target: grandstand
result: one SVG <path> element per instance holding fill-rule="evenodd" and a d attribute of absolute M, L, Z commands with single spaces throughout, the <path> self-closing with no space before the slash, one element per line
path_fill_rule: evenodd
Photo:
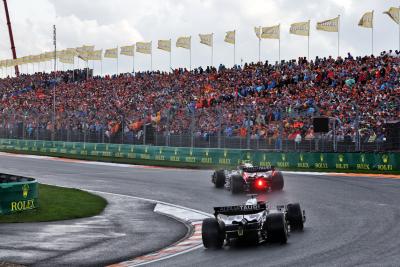
<path fill-rule="evenodd" d="M 176 69 L 171 74 L 157 71 L 119 74 L 112 76 L 96 76 L 87 78 L 86 70 L 60 71 L 56 73 L 38 73 L 0 79 L 2 102 L 0 109 L 1 138 L 18 138 L 94 142 L 100 142 L 207 147 L 233 147 L 263 149 L 317 151 L 376 151 L 399 149 L 398 140 L 388 142 L 385 125 L 400 118 L 399 61 L 398 51 L 388 51 L 376 56 L 353 57 L 350 53 L 344 58 L 316 58 L 312 60 L 301 58 L 272 65 L 267 62 L 236 65 L 232 68 L 220 67 L 197 68 L 193 70 Z M 335 125 L 327 134 L 314 133 L 311 119 L 316 116 L 334 117 Z M 55 125 L 52 124 L 52 87 L 56 83 L 56 114 Z"/>

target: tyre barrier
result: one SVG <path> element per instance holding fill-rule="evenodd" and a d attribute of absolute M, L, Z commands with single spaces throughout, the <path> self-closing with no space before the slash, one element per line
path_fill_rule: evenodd
<path fill-rule="evenodd" d="M 0 174 L 0 215 L 5 214 L 10 214 L 23 211 L 35 209 L 39 206 L 38 197 L 38 184 L 36 179 L 13 175 L 7 174 Z"/>

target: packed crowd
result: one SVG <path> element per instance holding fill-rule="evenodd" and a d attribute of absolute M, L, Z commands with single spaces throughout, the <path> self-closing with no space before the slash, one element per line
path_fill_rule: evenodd
<path fill-rule="evenodd" d="M 339 140 L 354 140 L 358 129 L 361 137 L 372 141 L 384 138 L 383 125 L 386 121 L 400 119 L 400 58 L 390 52 L 377 56 L 354 57 L 349 54 L 344 58 L 319 58 L 309 61 L 303 58 L 273 65 L 268 63 L 254 63 L 228 68 L 222 65 L 218 67 L 197 68 L 190 72 L 184 69 L 176 69 L 172 73 L 158 72 L 127 73 L 116 76 L 92 77 L 87 78 L 84 71 L 48 73 L 39 73 L 11 78 L 0 79 L 0 92 L 2 99 L 0 110 L 0 121 L 5 129 L 22 122 L 28 134 L 39 128 L 51 131 L 55 129 L 68 129 L 77 131 L 104 132 L 108 137 L 122 132 L 139 136 L 142 132 L 142 125 L 151 123 L 159 134 L 191 134 L 206 138 L 211 135 L 217 135 L 219 130 L 222 135 L 256 138 L 284 138 L 298 141 L 315 139 L 312 124 L 312 116 L 327 116 L 336 118 L 335 128 Z M 56 115 L 53 125 L 53 87 L 56 83 Z"/>

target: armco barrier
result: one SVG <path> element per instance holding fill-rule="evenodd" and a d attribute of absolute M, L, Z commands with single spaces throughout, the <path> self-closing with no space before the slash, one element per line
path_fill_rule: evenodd
<path fill-rule="evenodd" d="M 263 166 L 276 166 L 282 169 L 311 170 L 362 171 L 366 172 L 371 171 L 386 173 L 400 172 L 400 153 L 317 153 L 289 152 L 285 153 L 256 150 L 222 149 L 163 147 L 136 145 L 60 142 L 5 139 L 0 139 L 0 150 L 4 151 L 86 159 L 119 162 L 124 162 L 170 166 L 195 167 L 228 166 L 235 166 L 243 160 L 250 160 L 255 164 Z"/>
<path fill-rule="evenodd" d="M 0 174 L 0 214 L 8 214 L 37 208 L 39 204 L 38 201 L 38 187 L 36 179 L 17 176 L 6 174 Z"/>

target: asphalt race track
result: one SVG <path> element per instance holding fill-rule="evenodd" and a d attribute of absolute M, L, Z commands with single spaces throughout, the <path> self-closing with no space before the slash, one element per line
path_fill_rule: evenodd
<path fill-rule="evenodd" d="M 291 234 L 287 245 L 274 245 L 268 244 L 252 247 L 232 247 L 217 251 L 200 249 L 162 261 L 153 264 L 153 266 L 332 266 L 400 266 L 400 179 L 378 179 L 362 177 L 323 176 L 291 174 L 285 174 L 285 191 L 275 194 L 266 194 L 259 196 L 276 204 L 283 204 L 291 202 L 299 202 L 306 211 L 307 221 L 303 232 Z M 211 171 L 139 167 L 120 167 L 34 159 L 0 156 L 0 167 L 2 172 L 32 176 L 38 178 L 40 182 L 129 195 L 160 200 L 212 213 L 212 206 L 238 204 L 248 199 L 245 195 L 233 196 L 228 191 L 214 188 L 210 180 Z"/>

